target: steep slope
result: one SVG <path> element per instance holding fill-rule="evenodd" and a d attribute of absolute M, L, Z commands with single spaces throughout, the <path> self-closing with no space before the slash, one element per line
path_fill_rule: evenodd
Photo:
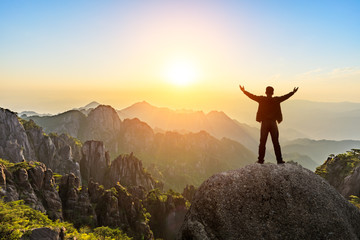
<path fill-rule="evenodd" d="M 6 109 L 0 108 L 0 157 L 11 160 L 14 162 L 20 162 L 26 159 L 31 160 L 35 160 L 35 153 L 31 146 L 24 127 L 20 123 L 15 113 L 10 111 Z"/>
<path fill-rule="evenodd" d="M 58 136 L 55 134 L 48 135 L 43 132 L 42 128 L 38 126 L 31 120 L 28 121 L 18 118 L 16 114 L 10 111 L 0 108 L 0 157 L 11 161 L 11 162 L 36 161 L 42 162 L 54 171 L 61 174 L 72 172 L 78 176 L 80 175 L 78 162 L 80 161 L 80 152 L 81 144 L 75 139 L 64 134 Z"/>
<path fill-rule="evenodd" d="M 360 235 L 360 211 L 341 196 L 336 190 L 320 177 L 306 169 L 290 164 L 277 165 L 271 164 L 260 165 L 254 163 L 243 168 L 214 175 L 203 183 L 196 193 L 189 211 L 186 216 L 182 227 L 180 239 L 295 239 L 358 239 Z"/>
<path fill-rule="evenodd" d="M 77 110 L 71 110 L 57 115 L 51 116 L 42 116 L 44 117 L 36 116 L 31 116 L 24 119 L 28 119 L 27 120 L 31 119 L 37 124 L 42 127 L 45 132 L 48 133 L 55 132 L 59 134 L 66 133 L 73 137 L 78 137 L 81 133 L 82 127 L 85 123 L 86 117 L 84 114 Z"/>
<path fill-rule="evenodd" d="M 349 198 L 351 195 L 360 196 L 360 184 L 358 180 L 360 179 L 360 157 L 359 150 L 355 149 L 353 151 L 349 151 L 345 153 L 334 155 L 329 156 L 327 160 L 320 166 L 316 169 L 316 173 L 325 179 L 341 193 L 344 197 Z"/>

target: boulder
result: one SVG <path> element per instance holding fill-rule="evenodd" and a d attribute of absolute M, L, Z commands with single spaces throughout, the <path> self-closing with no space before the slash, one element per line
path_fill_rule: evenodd
<path fill-rule="evenodd" d="M 31 234 L 21 238 L 23 240 L 59 240 L 60 238 L 60 230 L 56 229 L 52 229 L 47 227 L 44 227 L 40 228 L 32 229 Z"/>
<path fill-rule="evenodd" d="M 220 173 L 212 176 L 201 185 L 194 196 L 191 206 L 186 216 L 179 235 L 179 239 L 320 239 L 360 239 L 360 211 L 349 202 L 321 177 L 308 170 L 296 165 L 290 164 L 275 165 L 271 164 L 253 164 L 236 170 Z"/>

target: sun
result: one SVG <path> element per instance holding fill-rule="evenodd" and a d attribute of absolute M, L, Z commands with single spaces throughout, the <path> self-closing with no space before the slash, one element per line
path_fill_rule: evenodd
<path fill-rule="evenodd" d="M 176 60 L 168 64 L 165 71 L 165 76 L 166 80 L 173 84 L 177 86 L 187 86 L 195 82 L 197 79 L 199 75 L 198 70 L 195 65 L 195 64 L 188 60 Z"/>

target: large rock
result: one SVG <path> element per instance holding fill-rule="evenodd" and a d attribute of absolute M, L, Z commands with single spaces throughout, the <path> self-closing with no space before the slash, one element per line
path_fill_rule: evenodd
<path fill-rule="evenodd" d="M 196 193 L 189 211 L 186 216 L 179 239 L 360 239 L 360 211 L 350 203 L 323 179 L 310 171 L 296 165 L 288 164 L 281 165 L 267 164 L 263 165 L 253 164 L 237 170 L 220 173 L 211 177 L 202 184 Z"/>
<path fill-rule="evenodd" d="M 116 112 L 111 106 L 104 105 L 100 105 L 92 110 L 89 114 L 86 119 L 86 123 L 83 127 L 82 134 L 79 135 L 79 137 L 83 142 L 90 140 L 103 141 L 109 151 L 113 154 L 118 152 L 118 147 L 116 143 L 120 133 L 121 127 L 121 121 Z"/>
<path fill-rule="evenodd" d="M 155 180 L 152 177 L 148 172 L 146 172 L 142 165 L 142 162 L 131 153 L 130 155 L 121 155 L 117 157 L 113 162 L 112 160 L 111 166 L 109 170 L 109 174 L 107 175 L 105 180 L 107 181 L 106 187 L 111 187 L 118 182 L 122 185 L 127 187 L 134 186 L 142 186 L 148 191 L 155 188 L 159 188 L 162 189 L 162 183 Z"/>
<path fill-rule="evenodd" d="M 62 201 L 64 219 L 73 223 L 77 227 L 86 224 L 90 226 L 95 226 L 97 222 L 96 221 L 96 214 L 91 204 L 88 189 L 84 187 L 80 189 L 80 179 L 73 174 L 69 174 L 61 177 L 61 182 L 59 188 L 59 194 Z"/>
<path fill-rule="evenodd" d="M 35 160 L 35 154 L 31 146 L 27 136 L 24 128 L 18 119 L 16 113 L 10 111 L 6 109 L 0 108 L 0 158 L 11 160 L 13 162 L 21 162 L 25 160 Z"/>
<path fill-rule="evenodd" d="M 165 239 L 169 240 L 171 239 L 175 239 L 184 220 L 185 215 L 187 211 L 186 202 L 183 196 L 174 192 L 170 191 L 167 193 L 162 193 L 157 189 L 149 192 L 146 197 L 143 201 L 145 207 L 150 214 L 150 227 L 154 234 L 155 238 Z"/>
<path fill-rule="evenodd" d="M 44 228 L 37 228 L 32 230 L 30 235 L 22 237 L 21 240 L 59 240 L 60 238 L 60 230 L 56 229 L 52 229 L 47 227 L 42 227 Z"/>
<path fill-rule="evenodd" d="M 103 142 L 97 141 L 88 141 L 83 144 L 82 150 L 82 158 L 80 162 L 81 175 L 83 180 L 87 182 L 91 179 L 102 184 L 104 180 L 104 176 L 109 167 L 110 163 L 110 158 L 109 154 L 105 149 Z"/>

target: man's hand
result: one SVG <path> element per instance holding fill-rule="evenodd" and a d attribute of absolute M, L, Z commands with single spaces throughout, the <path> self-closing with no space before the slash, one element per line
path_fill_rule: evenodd
<path fill-rule="evenodd" d="M 296 93 L 299 87 L 294 87 L 293 92 L 294 93 Z"/>
<path fill-rule="evenodd" d="M 241 91 L 244 92 L 245 90 L 244 86 L 239 85 Z"/>

